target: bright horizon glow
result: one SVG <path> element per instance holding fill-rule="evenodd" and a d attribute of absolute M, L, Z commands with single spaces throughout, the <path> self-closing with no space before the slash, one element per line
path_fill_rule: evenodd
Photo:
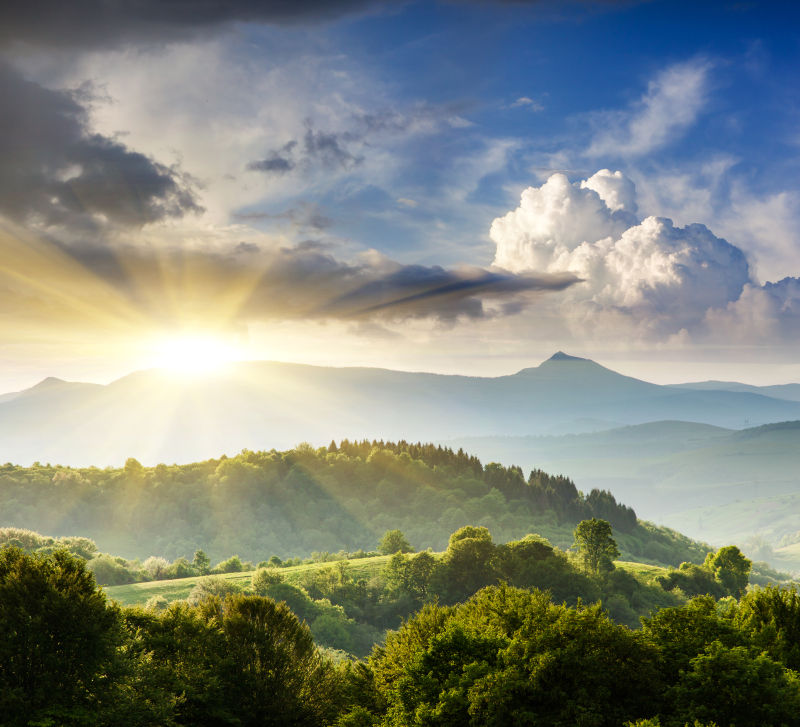
<path fill-rule="evenodd" d="M 241 360 L 242 356 L 239 350 L 222 339 L 211 336 L 191 336 L 183 335 L 162 340 L 155 347 L 152 363 L 154 367 L 169 370 L 173 372 L 189 375 L 201 375 L 215 372 L 236 361 Z"/>

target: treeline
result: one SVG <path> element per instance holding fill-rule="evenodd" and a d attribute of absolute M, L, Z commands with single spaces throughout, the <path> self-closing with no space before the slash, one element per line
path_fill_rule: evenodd
<path fill-rule="evenodd" d="M 503 584 L 483 589 L 463 604 L 427 604 L 362 661 L 331 659 L 315 647 L 310 631 L 285 604 L 261 595 L 205 595 L 193 603 L 176 603 L 164 609 L 119 608 L 108 603 L 81 559 L 63 550 L 32 556 L 9 546 L 0 550 L 0 716 L 6 725 L 111 725 L 189 727 L 294 725 L 298 727 L 368 727 L 522 725 L 617 727 L 624 725 L 756 727 L 798 724 L 800 711 L 800 594 L 794 589 L 768 587 L 751 590 L 740 599 L 703 596 L 681 606 L 663 608 L 635 631 L 614 623 L 600 605 L 555 605 L 548 595 Z M 547 545 L 533 539 L 527 546 L 543 552 Z"/>
<path fill-rule="evenodd" d="M 676 565 L 683 561 L 702 562 L 708 549 L 672 531 L 638 523 L 633 510 L 616 502 L 611 493 L 595 490 L 583 495 L 570 479 L 534 470 L 526 480 L 520 468 L 486 464 L 465 453 L 433 445 L 368 441 L 344 442 L 317 449 L 304 444 L 286 452 L 243 452 L 239 455 L 184 465 L 145 467 L 130 458 L 124 468 L 71 468 L 43 465 L 24 468 L 8 464 L 0 467 L 0 511 L 6 523 L 43 532 L 62 534 L 79 532 L 102 544 L 103 550 L 138 559 L 156 554 L 172 560 L 205 550 L 213 560 L 236 554 L 255 563 L 270 556 L 305 557 L 313 551 L 368 550 L 384 530 L 400 527 L 417 548 L 444 549 L 449 533 L 472 522 L 487 526 L 499 541 L 509 541 L 537 531 L 562 548 L 570 547 L 574 524 L 592 516 L 608 520 L 616 528 L 622 553 L 638 560 Z"/>
<path fill-rule="evenodd" d="M 296 616 L 307 622 L 317 644 L 363 657 L 382 638 L 385 630 L 396 628 L 426 603 L 454 604 L 465 600 L 482 588 L 502 584 L 547 591 L 556 602 L 575 605 L 581 602 L 600 602 L 614 621 L 638 629 L 639 619 L 661 608 L 687 602 L 687 594 L 675 586 L 668 591 L 660 584 L 615 567 L 613 559 L 618 552 L 609 523 L 594 519 L 581 522 L 576 529 L 575 552 L 565 553 L 534 533 L 520 540 L 496 545 L 486 527 L 466 526 L 451 534 L 446 552 L 440 554 L 424 551 L 415 554 L 400 530 L 387 531 L 380 543 L 381 551 L 394 554 L 381 571 L 368 578 L 359 577 L 348 560 L 301 571 L 288 582 L 273 559 L 253 573 L 249 586 L 216 576 L 199 580 L 186 600 L 194 605 L 210 594 L 221 598 L 238 593 L 262 595 L 285 602 Z M 747 586 L 751 564 L 734 545 L 710 554 L 705 565 L 697 567 L 706 573 L 709 588 L 701 593 L 717 593 L 721 596 L 739 596 Z M 154 596 L 145 604 L 148 609 L 163 609 L 169 605 L 164 596 Z"/>
<path fill-rule="evenodd" d="M 586 566 L 579 556 L 561 550 L 539 535 L 530 534 L 519 540 L 497 544 L 486 527 L 464 526 L 450 536 L 447 549 L 439 557 L 426 550 L 418 553 L 395 552 L 378 579 L 368 582 L 357 582 L 348 577 L 347 566 L 339 565 L 317 570 L 300 581 L 299 587 L 314 598 L 323 598 L 342 607 L 349 617 L 378 629 L 396 628 L 400 622 L 427 603 L 454 604 L 466 599 L 482 588 L 503 583 L 524 588 L 535 587 L 549 592 L 556 602 L 572 603 L 602 601 L 614 620 L 636 627 L 640 616 L 667 605 L 676 605 L 686 600 L 681 592 L 668 593 L 658 584 L 645 582 L 609 563 L 601 572 Z M 267 589 L 263 594 L 278 598 L 283 591 Z"/>

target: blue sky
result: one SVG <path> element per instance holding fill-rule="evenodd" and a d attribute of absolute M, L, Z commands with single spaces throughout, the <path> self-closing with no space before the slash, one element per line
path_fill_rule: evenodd
<path fill-rule="evenodd" d="M 381 2 L 205 3 L 203 12 L 178 3 L 111 3 L 99 14 L 93 0 L 76 3 L 59 16 L 49 0 L 0 11 L 0 92 L 16 100 L 0 133 L 0 149 L 10 161 L 0 175 L 0 205 L 5 265 L 0 275 L 0 357 L 7 387 L 31 383 L 46 374 L 101 381 L 158 361 L 159 341 L 187 336 L 218 340 L 245 357 L 489 374 L 505 373 L 538 362 L 560 347 L 654 381 L 733 378 L 769 382 L 799 379 L 800 287 L 800 174 L 800 12 L 794 3 L 707 2 Z"/>

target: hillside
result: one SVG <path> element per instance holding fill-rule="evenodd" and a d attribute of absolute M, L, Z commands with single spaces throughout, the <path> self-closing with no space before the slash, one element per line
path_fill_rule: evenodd
<path fill-rule="evenodd" d="M 334 368 L 270 362 L 241 363 L 199 378 L 155 370 L 138 372 L 103 386 L 49 380 L 28 390 L 0 399 L 0 461 L 29 464 L 35 461 L 81 466 L 119 466 L 132 456 L 145 463 L 188 462 L 269 446 L 284 449 L 303 441 L 322 446 L 333 437 L 426 440 L 473 436 L 513 436 L 591 431 L 658 420 L 682 420 L 732 428 L 800 418 L 800 403 L 749 392 L 686 389 L 652 384 L 616 373 L 594 362 L 558 353 L 543 363 L 512 375 L 489 378 L 414 373 L 368 368 Z"/>
<path fill-rule="evenodd" d="M 161 596 L 168 602 L 187 598 L 196 585 L 210 576 L 195 576 L 185 578 L 161 580 L 107 587 L 104 590 L 110 598 L 125 606 L 143 605 L 151 598 Z M 381 555 L 348 562 L 348 568 L 353 578 L 359 580 L 369 580 L 378 576 L 392 556 Z M 331 568 L 331 562 L 322 562 L 281 568 L 279 572 L 285 582 L 301 586 L 304 578 Z M 244 589 L 249 587 L 255 571 L 248 571 L 224 574 L 217 577 Z"/>
<path fill-rule="evenodd" d="M 124 606 L 144 605 L 149 599 L 160 596 L 171 602 L 187 598 L 195 586 L 210 576 L 196 576 L 187 578 L 153 581 L 104 588 L 108 597 Z M 348 562 L 347 567 L 353 578 L 357 580 L 369 580 L 379 576 L 392 556 L 382 555 Z M 300 587 L 305 580 L 331 568 L 331 563 L 325 562 L 282 568 L 278 571 L 285 582 Z M 668 573 L 667 567 L 618 560 L 615 564 L 619 569 L 636 577 L 644 584 L 650 584 L 657 577 Z M 247 571 L 217 576 L 243 589 L 249 587 L 255 571 Z M 434 557 L 441 558 L 442 553 L 436 553 Z"/>
<path fill-rule="evenodd" d="M 343 441 L 317 450 L 305 445 L 285 452 L 244 452 L 238 456 L 182 465 L 146 467 L 131 459 L 123 469 L 0 466 L 0 509 L 4 523 L 57 536 L 79 533 L 94 540 L 101 550 L 129 558 L 161 555 L 171 559 L 204 549 L 213 560 L 236 554 L 254 563 L 272 556 L 306 556 L 313 551 L 371 550 L 385 530 L 401 528 L 416 549 L 443 550 L 451 533 L 463 525 L 485 525 L 500 543 L 538 532 L 563 549 L 571 546 L 573 526 L 583 518 L 598 517 L 612 522 L 623 554 L 630 559 L 675 565 L 685 560 L 703 560 L 706 548 L 674 532 L 638 523 L 635 512 L 601 490 L 580 494 L 571 480 L 534 470 L 527 479 L 519 468 L 482 463 L 475 457 L 441 447 L 400 443 Z"/>
<path fill-rule="evenodd" d="M 800 421 L 784 422 L 736 431 L 688 422 L 651 423 L 586 434 L 555 437 L 506 437 L 464 438 L 447 442 L 452 446 L 468 448 L 482 458 L 506 463 L 512 462 L 570 475 L 580 489 L 605 488 L 634 507 L 640 516 L 660 522 L 712 543 L 743 542 L 757 536 L 764 537 L 774 545 L 786 535 L 797 531 L 800 514 L 800 502 L 795 495 L 800 464 Z"/>

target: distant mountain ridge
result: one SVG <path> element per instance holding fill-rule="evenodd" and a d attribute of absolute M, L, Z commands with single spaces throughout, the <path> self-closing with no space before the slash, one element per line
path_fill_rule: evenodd
<path fill-rule="evenodd" d="M 718 390 L 754 393 L 787 400 L 800 402 L 800 384 L 795 383 L 776 385 L 757 386 L 735 382 L 711 381 L 695 382 L 671 385 L 675 388 L 695 390 Z"/>
<path fill-rule="evenodd" d="M 335 368 L 276 362 L 244 362 L 201 378 L 154 370 L 135 372 L 105 386 L 47 379 L 32 388 L 0 397 L 0 460 L 24 464 L 36 461 L 78 465 L 118 465 L 133 456 L 145 463 L 192 461 L 252 449 L 289 448 L 304 440 L 319 446 L 340 438 L 427 441 L 463 437 L 535 435 L 585 432 L 662 420 L 680 420 L 732 429 L 800 419 L 800 402 L 767 396 L 761 393 L 658 385 L 620 374 L 595 362 L 559 351 L 540 365 L 495 378 L 408 372 L 371 368 Z"/>

